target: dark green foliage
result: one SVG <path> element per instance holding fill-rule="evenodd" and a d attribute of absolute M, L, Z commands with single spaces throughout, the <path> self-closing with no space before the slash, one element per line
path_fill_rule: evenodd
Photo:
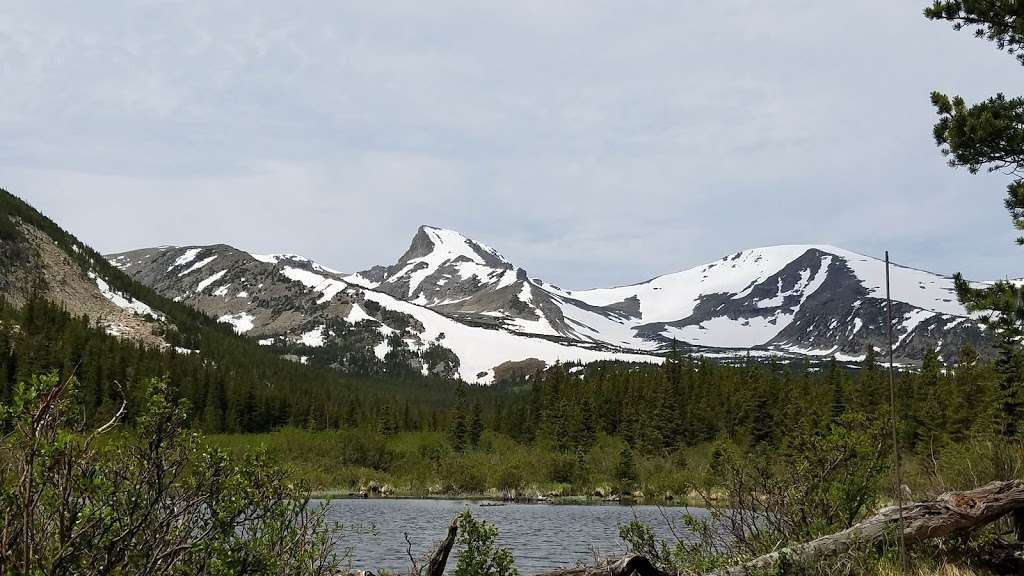
<path fill-rule="evenodd" d="M 467 425 L 465 439 L 467 444 L 474 447 L 479 445 L 484 428 L 482 417 L 481 407 L 479 403 L 474 403 L 472 413 Z"/>
<path fill-rule="evenodd" d="M 845 415 L 825 431 L 810 431 L 794 434 L 769 455 L 746 453 L 725 445 L 718 449 L 708 477 L 697 489 L 706 495 L 709 515 L 682 517 L 687 530 L 671 542 L 659 541 L 649 527 L 636 521 L 620 528 L 620 535 L 632 553 L 646 556 L 659 568 L 669 574 L 701 574 L 768 553 L 788 544 L 804 542 L 849 528 L 875 507 L 880 493 L 887 451 L 885 427 L 878 418 Z M 722 490 L 728 498 L 721 502 L 711 497 L 710 490 Z"/>
<path fill-rule="evenodd" d="M 1024 64 L 1024 54 L 1020 54 L 1020 48 L 1024 41 L 1024 3 L 1020 0 L 936 0 L 924 12 L 926 17 L 933 20 L 942 20 L 952 22 L 955 30 L 966 28 L 975 28 L 975 37 L 987 39 L 995 43 L 998 48 L 1017 55 L 1018 59 Z"/>
<path fill-rule="evenodd" d="M 9 210 L 5 207 L 0 207 L 0 242 L 11 242 L 19 240 L 21 237 L 21 233 L 15 221 L 11 217 Z"/>
<path fill-rule="evenodd" d="M 637 472 L 632 448 L 627 445 L 620 454 L 618 463 L 615 472 L 615 480 L 620 483 L 619 490 L 620 493 L 630 493 L 634 488 L 637 481 Z"/>
<path fill-rule="evenodd" d="M 985 168 L 991 171 L 1003 171 L 1017 176 L 1009 185 L 1004 203 L 1016 228 L 1024 231 L 1024 148 L 1024 98 L 1008 98 L 1002 93 L 976 104 L 968 105 L 962 97 L 933 92 L 930 99 L 940 117 L 933 130 L 936 142 L 952 167 L 964 167 L 974 174 Z M 1024 414 L 1024 363 L 1021 346 L 1024 341 L 1024 309 L 1022 287 L 1010 282 L 998 282 L 991 286 L 974 287 L 959 274 L 954 279 L 959 299 L 969 311 L 985 313 L 983 317 L 995 333 L 1000 359 L 997 365 L 1000 375 L 1000 410 L 995 416 L 998 427 L 1004 435 L 1013 436 L 1019 433 L 1018 423 Z M 927 19 L 952 21 L 954 29 L 974 28 L 976 37 L 987 39 L 1016 56 L 1024 65 L 1024 54 L 1020 50 L 1024 42 L 1024 0 L 937 0 L 924 12 Z M 925 400 L 926 417 L 943 416 L 943 410 L 935 400 Z M 1024 236 L 1017 242 L 1024 245 Z"/>
<path fill-rule="evenodd" d="M 403 337 L 402 333 L 397 331 L 388 336 L 387 342 L 390 349 L 385 356 L 384 361 L 385 369 L 386 373 L 396 376 L 410 375 L 418 372 L 418 359 L 416 354 L 409 347 Z"/>
<path fill-rule="evenodd" d="M 830 361 L 827 378 L 832 394 L 831 416 L 833 422 L 838 422 L 846 412 L 847 408 L 843 378 L 838 366 L 838 361 L 834 358 Z"/>
<path fill-rule="evenodd" d="M 63 378 L 74 374 L 80 383 L 75 398 L 86 422 L 98 422 L 110 417 L 124 393 L 133 409 L 143 403 L 145 380 L 167 377 L 172 396 L 190 402 L 189 424 L 210 433 L 235 432 L 264 432 L 286 426 L 319 429 L 371 426 L 386 432 L 444 429 L 447 424 L 455 386 L 449 381 L 412 374 L 403 376 L 345 376 L 330 369 L 307 366 L 283 360 L 232 335 L 206 341 L 211 345 L 197 354 L 178 353 L 174 349 L 156 350 L 111 336 L 92 326 L 87 318 L 75 318 L 57 306 L 38 298 L 32 298 L 19 310 L 0 304 L 0 401 L 10 397 L 13 384 L 34 374 L 55 371 Z M 497 389 L 471 387 L 481 407 L 476 427 L 487 427 L 487 410 Z M 466 409 L 467 418 L 474 416 Z"/>
<path fill-rule="evenodd" d="M 469 443 L 470 427 L 465 385 L 461 383 L 456 386 L 454 411 L 449 432 L 452 444 L 456 451 L 460 451 L 467 447 Z"/>
<path fill-rule="evenodd" d="M 468 510 L 458 517 L 459 534 L 457 543 L 462 547 L 453 574 L 455 576 L 518 576 L 518 572 L 514 567 L 514 558 L 509 550 L 496 545 L 498 531 L 495 526 L 486 522 L 475 520 Z"/>
<path fill-rule="evenodd" d="M 460 365 L 460 360 L 456 354 L 451 350 L 442 345 L 443 339 L 443 333 L 437 342 L 433 342 L 423 351 L 421 356 L 429 374 L 446 378 L 457 378 Z"/>
<path fill-rule="evenodd" d="M 53 375 L 20 381 L 9 402 L 0 406 L 0 429 L 7 431 L 0 441 L 0 556 L 0 574 L 58 574 L 287 575 L 340 575 L 341 566 L 333 551 L 338 532 L 324 521 L 325 508 L 311 509 L 308 498 L 260 453 L 249 454 L 242 462 L 233 462 L 221 451 L 202 448 L 199 436 L 187 431 L 185 403 L 173 403 L 163 382 L 148 383 L 142 410 L 134 415 L 135 426 L 107 440 L 115 432 L 116 418 L 99 429 L 83 428 L 72 400 L 75 384 L 74 379 L 60 380 Z"/>

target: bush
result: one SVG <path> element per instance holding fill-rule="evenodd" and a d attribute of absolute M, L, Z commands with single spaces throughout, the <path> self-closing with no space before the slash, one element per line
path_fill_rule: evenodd
<path fill-rule="evenodd" d="M 9 405 L 0 405 L 0 429 L 8 432 L 0 441 L 0 526 L 0 574 L 121 574 L 154 573 L 183 574 L 323 575 L 340 573 L 340 562 L 333 552 L 340 527 L 327 525 L 323 509 L 310 509 L 307 493 L 284 480 L 282 471 L 271 465 L 264 453 L 253 453 L 235 465 L 224 451 L 201 448 L 200 436 L 185 430 L 185 407 L 169 401 L 165 382 L 150 382 L 144 411 L 136 420 L 135 428 L 112 437 L 117 417 L 96 431 L 78 428 L 70 399 L 76 382 L 49 375 L 18 385 Z"/>
<path fill-rule="evenodd" d="M 673 542 L 658 541 L 648 526 L 635 522 L 621 528 L 620 535 L 633 553 L 645 556 L 667 573 L 699 574 L 765 554 L 786 545 L 803 542 L 850 527 L 872 509 L 877 501 L 885 468 L 887 451 L 885 429 L 879 421 L 847 414 L 824 433 L 807 432 L 794 435 L 783 448 L 768 456 L 742 452 L 732 445 L 722 444 L 714 451 L 706 486 L 700 491 L 709 505 L 709 515 L 702 517 L 687 514 L 682 520 L 692 538 Z M 713 488 L 724 490 L 726 498 L 722 500 L 712 493 Z"/>
<path fill-rule="evenodd" d="M 387 438 L 380 434 L 361 431 L 355 431 L 345 436 L 346 440 L 342 446 L 342 464 L 358 466 L 385 472 L 389 471 L 396 459 L 395 453 L 388 447 Z"/>
<path fill-rule="evenodd" d="M 507 549 L 495 546 L 498 532 L 495 526 L 486 522 L 475 520 L 469 511 L 465 511 L 458 519 L 459 534 L 458 543 L 464 549 L 459 555 L 453 576 L 518 576 L 518 572 L 514 567 L 514 557 Z"/>

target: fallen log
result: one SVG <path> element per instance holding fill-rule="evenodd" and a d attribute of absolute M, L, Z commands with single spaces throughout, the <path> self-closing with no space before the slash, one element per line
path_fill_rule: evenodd
<path fill-rule="evenodd" d="M 992 482 L 972 491 L 948 493 L 933 501 L 911 504 L 902 508 L 902 539 L 906 545 L 929 539 L 944 538 L 977 530 L 1012 514 L 1016 516 L 1024 507 L 1024 481 Z M 717 572 L 714 576 L 745 576 L 774 568 L 784 563 L 799 565 L 811 565 L 850 550 L 857 546 L 875 546 L 900 535 L 901 514 L 899 507 L 890 507 L 846 530 L 760 557 L 744 565 Z"/>
<path fill-rule="evenodd" d="M 906 544 L 968 533 L 988 525 L 1012 514 L 1017 523 L 1018 535 L 1024 530 L 1024 481 L 995 482 L 971 491 L 950 493 L 940 496 L 937 500 L 904 506 L 902 512 L 902 538 Z M 786 548 L 758 558 L 748 563 L 716 572 L 709 576 L 744 576 L 767 573 L 781 565 L 813 565 L 848 551 L 858 546 L 876 546 L 899 536 L 901 521 L 899 507 L 890 507 L 848 529 L 810 542 Z M 575 568 L 537 575 L 544 576 L 667 576 L 643 557 L 633 556 L 596 566 Z"/>

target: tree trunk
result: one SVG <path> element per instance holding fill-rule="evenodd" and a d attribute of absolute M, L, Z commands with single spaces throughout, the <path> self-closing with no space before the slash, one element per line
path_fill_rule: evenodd
<path fill-rule="evenodd" d="M 447 536 L 439 545 L 435 553 L 431 558 L 427 566 L 426 572 L 424 576 L 443 576 L 449 557 L 455 543 L 458 531 L 458 519 L 456 518 L 450 525 Z"/>

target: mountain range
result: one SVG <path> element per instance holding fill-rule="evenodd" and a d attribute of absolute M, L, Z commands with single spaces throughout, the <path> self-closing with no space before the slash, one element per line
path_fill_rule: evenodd
<path fill-rule="evenodd" d="M 487 383 L 514 369 L 532 369 L 557 362 L 588 362 L 597 360 L 658 361 L 671 346 L 710 357 L 774 356 L 784 358 L 836 358 L 850 363 L 861 359 L 868 344 L 880 349 L 887 345 L 884 261 L 827 245 L 787 245 L 746 250 L 703 265 L 629 286 L 571 291 L 531 276 L 495 249 L 452 230 L 422 225 L 396 263 L 347 274 L 297 255 L 256 255 L 225 245 L 148 248 L 106 256 L 117 268 L 165 297 L 188 304 L 293 359 L 326 358 L 339 370 L 366 368 L 382 362 L 402 362 L 419 371 Z M 963 343 L 987 351 L 985 327 L 958 304 L 950 277 L 895 264 L 891 269 L 896 359 L 905 365 L 918 362 L 928 348 L 935 348 L 944 360 L 953 360 Z"/>

